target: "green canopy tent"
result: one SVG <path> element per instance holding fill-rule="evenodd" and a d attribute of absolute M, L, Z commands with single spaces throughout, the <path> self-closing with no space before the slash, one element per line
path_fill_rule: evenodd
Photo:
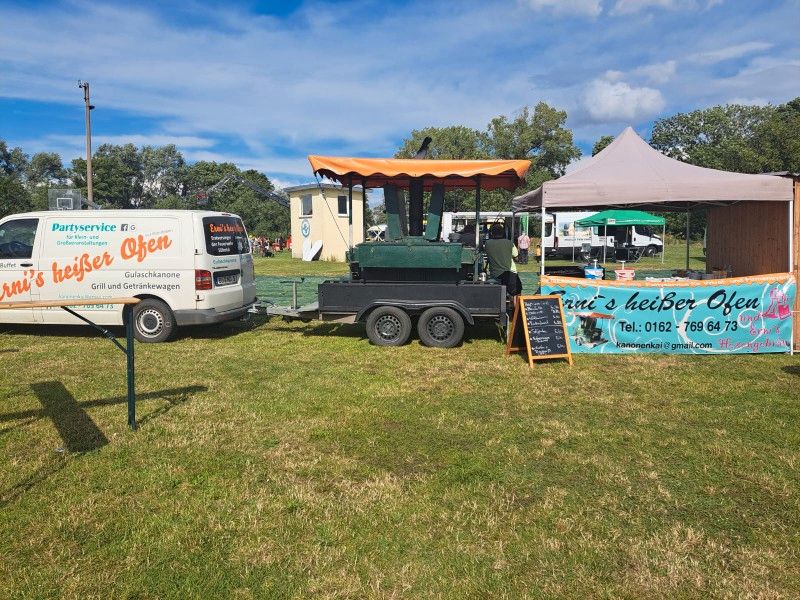
<path fill-rule="evenodd" d="M 588 217 L 575 221 L 575 225 L 583 227 L 604 227 L 604 236 L 607 240 L 607 229 L 608 225 L 620 226 L 643 225 L 654 226 L 662 225 L 662 265 L 664 261 L 665 227 L 665 218 L 636 210 L 613 209 L 599 212 Z M 604 239 L 603 262 L 606 263 L 606 253 L 607 243 Z"/>

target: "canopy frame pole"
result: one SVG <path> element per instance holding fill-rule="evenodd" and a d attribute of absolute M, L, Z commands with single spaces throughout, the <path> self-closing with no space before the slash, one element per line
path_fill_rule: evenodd
<path fill-rule="evenodd" d="M 481 201 L 481 175 L 476 175 L 475 208 L 475 246 L 477 258 L 474 268 L 474 276 L 473 280 L 477 281 L 481 266 L 482 266 L 482 252 L 480 246 L 480 223 Z"/>
<path fill-rule="evenodd" d="M 353 177 L 352 172 L 348 178 L 348 221 L 349 235 L 348 248 L 352 253 L 353 245 Z"/>
<path fill-rule="evenodd" d="M 686 214 L 686 270 L 690 269 L 689 268 L 690 260 L 690 223 L 691 209 L 687 207 Z"/>
<path fill-rule="evenodd" d="M 540 251 L 540 276 L 545 276 L 545 216 L 544 192 L 542 198 L 541 212 Z"/>
<path fill-rule="evenodd" d="M 665 250 L 666 246 L 665 229 L 665 223 L 666 219 L 662 225 L 662 237 L 661 242 L 662 240 L 661 261 L 662 265 L 664 264 L 665 260 Z"/>
<path fill-rule="evenodd" d="M 607 221 L 604 225 L 604 232 L 603 253 L 603 265 L 605 269 L 605 267 L 607 256 L 607 244 L 608 240 L 607 235 Z"/>
<path fill-rule="evenodd" d="M 366 234 L 367 224 L 365 216 L 368 205 L 366 181 L 367 181 L 365 177 L 361 177 L 362 193 L 362 241 L 366 241 Z"/>

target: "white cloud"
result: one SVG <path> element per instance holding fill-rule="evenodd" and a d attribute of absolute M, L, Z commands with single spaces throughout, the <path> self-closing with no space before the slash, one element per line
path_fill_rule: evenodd
<path fill-rule="evenodd" d="M 681 0 L 617 0 L 610 12 L 613 15 L 620 15 L 636 13 L 646 8 L 654 7 L 670 9 L 675 9 Z"/>
<path fill-rule="evenodd" d="M 713 64 L 727 60 L 739 58 L 751 54 L 764 52 L 770 50 L 775 44 L 764 42 L 747 42 L 714 50 L 697 53 L 689 57 L 692 61 L 702 64 Z"/>
<path fill-rule="evenodd" d="M 708 0 L 704 3 L 700 0 L 617 0 L 609 13 L 613 15 L 620 15 L 633 14 L 649 8 L 659 8 L 667 10 L 688 10 L 709 9 L 717 5 L 721 5 L 724 0 Z"/>
<path fill-rule="evenodd" d="M 570 14 L 585 15 L 595 17 L 599 16 L 602 11 L 602 7 L 601 0 L 518 0 L 520 4 L 531 8 L 535 10 L 549 9 L 558 14 Z"/>
<path fill-rule="evenodd" d="M 651 82 L 655 84 L 663 84 L 673 79 L 676 73 L 677 62 L 674 60 L 668 60 L 668 61 L 641 66 L 631 71 L 632 75 L 642 76 L 646 78 Z"/>
<path fill-rule="evenodd" d="M 605 79 L 597 79 L 588 84 L 584 97 L 584 105 L 590 116 L 594 121 L 607 122 L 633 122 L 656 115 L 664 108 L 665 103 L 660 91 L 656 89 L 647 87 L 633 87 L 624 81 L 609 81 Z"/>
<path fill-rule="evenodd" d="M 766 98 L 760 97 L 735 97 L 730 99 L 727 103 L 730 104 L 735 104 L 753 106 L 765 106 L 770 103 Z"/>

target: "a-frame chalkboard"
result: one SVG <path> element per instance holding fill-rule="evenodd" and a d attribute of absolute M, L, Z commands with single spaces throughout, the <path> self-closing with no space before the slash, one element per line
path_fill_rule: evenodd
<path fill-rule="evenodd" d="M 510 326 L 505 355 L 525 349 L 530 367 L 533 367 L 534 361 L 539 360 L 565 358 L 572 365 L 572 358 L 568 340 L 562 303 L 560 295 L 532 295 L 528 296 L 517 296 L 513 317 Z"/>

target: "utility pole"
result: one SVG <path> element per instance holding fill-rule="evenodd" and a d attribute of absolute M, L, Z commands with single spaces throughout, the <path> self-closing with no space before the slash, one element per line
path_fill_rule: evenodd
<path fill-rule="evenodd" d="M 87 192 L 87 198 L 89 206 L 93 206 L 92 167 L 91 134 L 91 126 L 90 111 L 96 108 L 90 102 L 90 87 L 88 82 L 79 80 L 78 85 L 84 92 L 85 111 L 86 133 L 86 138 Z"/>

